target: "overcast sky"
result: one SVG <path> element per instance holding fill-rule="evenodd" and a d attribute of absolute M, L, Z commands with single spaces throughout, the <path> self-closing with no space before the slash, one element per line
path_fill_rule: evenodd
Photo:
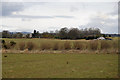
<path fill-rule="evenodd" d="M 81 29 L 86 28 L 93 27 L 101 29 L 101 32 L 104 33 L 118 33 L 118 3 L 116 2 L 2 2 L 2 24 L 0 25 L 2 28 L 2 30 L 0 28 L 0 31 L 5 30 L 14 31 L 20 31 L 33 32 L 34 29 L 41 31 L 39 32 L 50 31 L 54 31 L 64 27 L 73 28 L 77 28 Z"/>

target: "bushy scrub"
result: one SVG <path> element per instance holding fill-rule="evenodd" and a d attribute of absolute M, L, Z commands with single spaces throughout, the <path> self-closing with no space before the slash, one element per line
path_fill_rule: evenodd
<path fill-rule="evenodd" d="M 89 44 L 89 49 L 92 50 L 97 50 L 99 46 L 98 41 L 96 40 L 92 41 L 90 41 Z"/>
<path fill-rule="evenodd" d="M 110 49 L 112 46 L 112 41 L 102 40 L 101 43 L 100 47 L 101 45 L 101 50 Z"/>
<path fill-rule="evenodd" d="M 2 44 L 2 48 L 7 49 L 12 49 L 16 44 L 16 42 L 12 41 L 8 42 L 4 42 L 6 41 L 4 40 L 1 41 Z"/>
<path fill-rule="evenodd" d="M 1 40 L 1 43 L 4 44 L 5 44 L 5 40 Z"/>
<path fill-rule="evenodd" d="M 42 42 L 40 46 L 41 50 L 47 50 L 51 49 L 51 44 L 47 42 L 45 43 L 44 41 L 43 44 Z"/>
<path fill-rule="evenodd" d="M 25 48 L 25 42 L 20 42 L 19 44 L 19 48 L 20 50 L 24 50 Z"/>
<path fill-rule="evenodd" d="M 28 50 L 33 50 L 35 48 L 35 44 L 32 42 L 27 42 L 27 46 L 26 46 Z"/>
<path fill-rule="evenodd" d="M 14 47 L 16 44 L 16 42 L 12 41 L 10 41 L 10 46 Z"/>
<path fill-rule="evenodd" d="M 67 40 L 64 44 L 64 49 L 67 50 L 71 49 L 71 43 L 68 41 Z"/>
<path fill-rule="evenodd" d="M 10 43 L 5 43 L 3 46 L 4 49 L 10 49 L 11 47 Z"/>
<path fill-rule="evenodd" d="M 54 43 L 53 44 L 52 50 L 53 49 L 54 50 L 58 50 L 59 48 L 59 44 L 60 43 L 56 42 Z"/>
<path fill-rule="evenodd" d="M 85 48 L 85 46 L 84 42 L 80 41 L 75 41 L 73 44 L 74 49 L 81 50 Z"/>
<path fill-rule="evenodd" d="M 5 48 L 5 40 L 1 40 L 0 43 L 0 45 L 3 47 L 1 48 Z"/>
<path fill-rule="evenodd" d="M 16 49 L 23 50 L 30 50 L 34 52 L 35 49 L 36 51 L 43 50 L 62 50 L 60 51 L 65 50 L 73 50 L 71 49 L 79 50 L 84 53 L 84 51 L 87 53 L 91 51 L 92 54 L 94 52 L 103 53 L 107 52 L 112 53 L 117 53 L 118 51 L 119 42 L 118 39 L 108 40 L 83 40 L 85 39 L 81 40 L 62 40 L 56 39 L 58 40 L 52 39 L 3 39 L 5 40 L 1 40 L 1 44 L 3 49 L 8 49 L 10 50 L 15 49 L 12 51 L 18 50 Z"/>
<path fill-rule="evenodd" d="M 59 42 L 59 48 L 60 50 L 64 50 L 64 42 Z"/>

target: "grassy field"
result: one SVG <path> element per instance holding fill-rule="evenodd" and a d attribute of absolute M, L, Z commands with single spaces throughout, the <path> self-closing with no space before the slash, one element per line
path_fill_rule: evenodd
<path fill-rule="evenodd" d="M 2 52 L 3 52 L 2 56 L 3 62 L 2 67 L 3 65 L 3 74 L 2 72 L 3 78 L 117 78 L 118 70 L 118 54 L 115 53 L 118 53 L 118 38 L 116 37 L 111 39 L 114 39 L 112 40 L 69 40 L 49 39 L 34 39 L 36 38 L 28 39 L 11 39 L 5 38 L 1 40 L 5 40 L 5 44 L 2 44 L 3 48 Z M 11 46 L 11 41 L 14 41 L 16 44 L 13 46 Z"/>
<path fill-rule="evenodd" d="M 118 55 L 116 54 L 76 54 L 55 54 L 16 54 L 11 53 L 7 54 L 3 54 L 2 56 L 3 62 L 2 66 L 3 68 L 3 72 L 2 74 L 3 78 L 116 78 L 118 73 Z M 6 56 L 8 57 L 5 57 Z"/>

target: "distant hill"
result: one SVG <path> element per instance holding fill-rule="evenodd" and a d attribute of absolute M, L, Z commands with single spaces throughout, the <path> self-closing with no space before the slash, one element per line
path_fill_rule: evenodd
<path fill-rule="evenodd" d="M 22 32 L 20 33 L 26 34 L 30 34 L 32 32 Z"/>
<path fill-rule="evenodd" d="M 19 33 L 25 34 L 30 34 L 32 32 L 21 32 Z M 19 32 L 9 32 L 12 34 L 18 33 Z"/>

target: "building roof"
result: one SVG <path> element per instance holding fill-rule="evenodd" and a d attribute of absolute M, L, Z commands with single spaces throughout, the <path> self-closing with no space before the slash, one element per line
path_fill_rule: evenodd
<path fill-rule="evenodd" d="M 105 40 L 105 38 L 103 37 L 100 37 L 96 39 L 100 40 Z"/>

